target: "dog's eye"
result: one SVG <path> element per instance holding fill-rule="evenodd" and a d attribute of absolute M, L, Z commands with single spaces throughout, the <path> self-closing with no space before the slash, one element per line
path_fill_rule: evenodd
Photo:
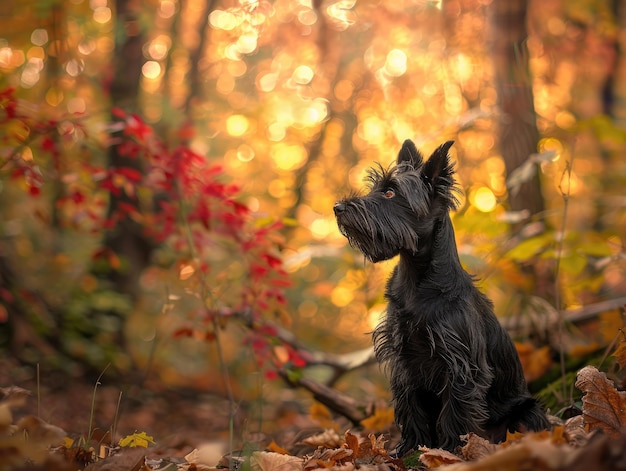
<path fill-rule="evenodd" d="M 392 198 L 395 196 L 395 192 L 392 188 L 385 190 L 384 194 L 385 198 Z"/>

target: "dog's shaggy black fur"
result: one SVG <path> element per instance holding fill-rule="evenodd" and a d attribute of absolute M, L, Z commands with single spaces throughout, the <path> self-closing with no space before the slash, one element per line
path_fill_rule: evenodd
<path fill-rule="evenodd" d="M 385 295 L 388 302 L 386 318 L 378 325 L 373 334 L 376 358 L 388 366 L 396 420 L 401 430 L 401 441 L 396 452 L 401 456 L 421 445 L 453 450 L 461 443 L 460 436 L 473 431 L 495 442 L 504 440 L 507 430 L 541 430 L 549 427 L 547 417 L 528 390 L 514 344 L 495 316 L 491 301 L 475 287 L 472 277 L 462 268 L 458 255 L 449 211 L 458 207 L 453 167 L 448 156 L 451 140 L 440 146 L 425 163 L 412 141 L 406 140 L 400 150 L 396 165 L 389 169 L 379 167 L 371 170 L 369 176 L 370 190 L 368 195 L 348 197 L 336 203 L 334 209 L 339 228 L 353 246 L 358 249 L 372 262 L 387 260 L 399 254 L 399 260 L 387 284 Z"/>

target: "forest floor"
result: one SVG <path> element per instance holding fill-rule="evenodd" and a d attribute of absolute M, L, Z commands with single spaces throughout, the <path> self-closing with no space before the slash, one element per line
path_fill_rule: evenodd
<path fill-rule="evenodd" d="M 583 413 L 549 431 L 530 434 L 511 434 L 503 444 L 492 444 L 474 434 L 465 437 L 466 445 L 455 454 L 439 449 L 421 449 L 419 453 L 401 461 L 392 456 L 390 448 L 394 441 L 387 433 L 363 433 L 349 430 L 348 425 L 325 429 L 295 404 L 276 405 L 274 415 L 265 417 L 279 432 L 271 436 L 250 434 L 244 438 L 249 448 L 227 454 L 236 444 L 230 444 L 229 405 L 227 399 L 200 392 L 175 390 L 162 385 L 128 386 L 120 401 L 120 387 L 102 384 L 94 388 L 96 379 L 47 376 L 38 383 L 33 371 L 7 359 L 0 361 L 0 470 L 37 470 L 66 471 L 84 469 L 89 471 L 214 470 L 219 467 L 248 471 L 304 471 L 327 470 L 399 471 L 440 468 L 450 471 L 509 470 L 626 470 L 626 393 L 616 390 L 604 374 L 589 366 L 580 372 L 578 384 L 586 394 L 587 401 L 583 400 Z M 241 430 L 246 418 L 242 409 L 234 427 Z M 115 447 L 107 433 L 113 426 L 116 439 Z"/>

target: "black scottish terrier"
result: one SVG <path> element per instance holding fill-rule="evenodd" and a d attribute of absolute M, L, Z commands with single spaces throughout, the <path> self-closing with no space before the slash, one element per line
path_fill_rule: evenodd
<path fill-rule="evenodd" d="M 528 390 L 514 344 L 494 314 L 491 301 L 476 288 L 472 277 L 461 267 L 449 212 L 459 206 L 455 193 L 460 192 L 453 179 L 454 169 L 447 153 L 453 141 L 442 144 L 425 163 L 412 141 L 406 140 L 400 150 L 396 165 L 387 170 L 379 167 L 369 171 L 370 192 L 362 197 L 348 197 L 336 203 L 334 209 L 339 228 L 353 246 L 358 249 L 372 262 L 387 260 L 399 254 L 399 260 L 386 286 L 385 296 L 388 302 L 386 317 L 373 332 L 376 357 L 388 367 L 396 421 L 401 430 L 401 440 L 396 452 L 401 456 L 421 445 L 454 451 L 461 443 L 460 436 L 472 431 L 496 443 L 505 440 L 507 430 L 542 430 L 549 427 L 548 419 Z"/>

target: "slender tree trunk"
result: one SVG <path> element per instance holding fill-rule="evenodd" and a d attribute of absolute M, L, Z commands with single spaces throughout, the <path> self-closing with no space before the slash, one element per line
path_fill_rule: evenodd
<path fill-rule="evenodd" d="M 111 105 L 129 112 L 137 112 L 142 68 L 144 61 L 142 50 L 144 38 L 138 16 L 139 9 L 143 6 L 131 0 L 116 0 L 116 15 L 119 32 L 114 54 L 114 74 L 111 85 Z M 115 291 L 128 295 L 133 302 L 139 296 L 139 277 L 149 262 L 152 250 L 152 245 L 143 234 L 141 225 L 125 216 L 105 237 L 104 245 L 118 255 L 122 261 L 119 269 L 112 268 L 109 278 Z M 109 167 L 132 167 L 141 171 L 142 162 L 137 158 L 131 159 L 120 154 L 117 145 L 112 145 L 109 151 Z M 109 204 L 109 214 L 115 213 L 121 202 L 135 203 L 129 196 L 122 192 L 119 196 L 111 194 Z"/>
<path fill-rule="evenodd" d="M 539 133 L 537 128 L 532 89 L 532 81 L 529 70 L 526 40 L 528 35 L 526 26 L 527 0 L 494 0 L 490 7 L 491 39 L 491 48 L 494 66 L 494 79 L 500 110 L 498 137 L 500 151 L 503 158 L 507 175 L 509 175 L 538 150 Z M 543 212 L 545 207 L 538 170 L 517 188 L 508 195 L 509 206 L 511 211 L 528 211 L 530 217 Z M 532 280 L 532 293 L 550 301 L 555 299 L 553 276 L 551 268 L 543 269 L 536 265 L 526 265 L 521 268 Z M 514 234 L 518 234 L 524 225 L 520 224 L 511 227 Z"/>
<path fill-rule="evenodd" d="M 608 106 L 610 109 L 609 113 L 616 121 L 619 126 L 626 129 L 626 36 L 623 31 L 626 31 L 626 2 L 618 0 L 616 0 L 616 12 L 619 30 L 621 33 L 618 37 L 617 52 L 618 54 L 617 61 L 612 83 L 612 99 Z"/>
<path fill-rule="evenodd" d="M 508 175 L 528 159 L 531 154 L 536 153 L 539 136 L 536 124 L 531 81 L 528 66 L 528 54 L 525 42 L 527 38 L 526 19 L 527 0 L 494 0 L 490 9 L 492 33 L 491 49 L 494 63 L 494 76 L 500 109 L 499 136 L 499 145 Z M 515 211 L 528 210 L 532 216 L 544 210 L 544 201 L 541 190 L 538 174 L 522 184 L 518 191 L 509 195 L 510 209 Z"/>

